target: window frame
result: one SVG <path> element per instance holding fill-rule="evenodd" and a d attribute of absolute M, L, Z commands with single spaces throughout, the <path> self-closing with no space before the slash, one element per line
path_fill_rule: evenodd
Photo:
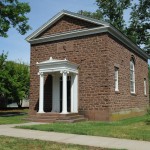
<path fill-rule="evenodd" d="M 146 78 L 144 78 L 144 95 L 147 95 L 147 87 L 146 82 Z"/>
<path fill-rule="evenodd" d="M 119 90 L 119 68 L 118 67 L 114 67 L 114 83 L 115 87 L 114 85 L 115 91 L 116 92 L 120 91 Z"/>
<path fill-rule="evenodd" d="M 135 63 L 133 57 L 130 61 L 130 92 L 131 94 L 135 94 Z"/>

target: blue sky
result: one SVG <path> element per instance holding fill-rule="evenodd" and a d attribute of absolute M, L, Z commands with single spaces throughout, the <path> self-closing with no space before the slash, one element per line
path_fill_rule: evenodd
<path fill-rule="evenodd" d="M 0 37 L 0 55 L 4 49 L 5 52 L 8 52 L 8 60 L 13 60 L 15 61 L 20 60 L 29 64 L 30 62 L 30 44 L 25 41 L 25 38 L 29 35 L 39 27 L 52 17 L 59 12 L 64 9 L 67 10 L 74 12 L 76 12 L 80 10 L 85 10 L 94 12 L 97 8 L 96 3 L 95 5 L 95 0 L 42 0 L 44 1 L 38 0 L 19 0 L 23 2 L 28 2 L 31 8 L 31 12 L 27 15 L 29 18 L 29 25 L 33 28 L 25 35 L 21 35 L 14 29 L 10 29 L 8 33 L 9 38 L 4 38 Z M 125 16 L 126 18 L 127 19 L 128 19 L 129 13 L 128 11 Z"/>
<path fill-rule="evenodd" d="M 4 49 L 5 52 L 8 52 L 8 60 L 13 60 L 15 61 L 20 60 L 25 62 L 29 64 L 30 62 L 30 44 L 25 41 L 25 38 L 35 30 L 43 24 L 57 13 L 63 9 L 71 11 L 76 12 L 81 9 L 91 11 L 95 11 L 97 7 L 94 3 L 95 3 L 95 0 L 42 0 L 44 1 L 38 0 L 20 0 L 23 2 L 28 2 L 31 8 L 31 12 L 27 15 L 29 18 L 29 25 L 33 28 L 25 35 L 21 35 L 14 29 L 10 29 L 8 33 L 9 37 L 8 38 L 4 38 L 0 37 L 0 55 Z"/>

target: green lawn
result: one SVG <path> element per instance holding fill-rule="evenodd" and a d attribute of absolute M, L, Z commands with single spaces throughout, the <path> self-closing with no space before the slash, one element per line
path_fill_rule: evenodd
<path fill-rule="evenodd" d="M 0 125 L 5 124 L 16 124 L 23 123 L 28 122 L 23 119 L 27 116 L 28 110 L 29 109 L 25 109 L 19 110 L 21 109 L 17 109 L 13 110 L 0 110 Z"/>
<path fill-rule="evenodd" d="M 34 130 L 51 131 L 58 132 L 69 133 L 85 135 L 101 136 L 108 137 L 125 138 L 129 139 L 142 140 L 150 141 L 150 125 L 147 124 L 146 121 L 150 116 L 146 115 L 145 116 L 137 117 L 124 120 L 115 122 L 93 122 L 89 121 L 76 123 L 61 123 L 45 124 L 41 125 L 23 126 L 18 128 L 32 129 Z"/>
<path fill-rule="evenodd" d="M 0 149 L 3 150 L 109 150 L 107 149 L 99 148 L 84 146 L 75 145 L 69 144 L 65 144 L 52 142 L 37 140 L 26 139 L 16 138 L 1 136 L 0 137 Z M 116 150 L 114 149 L 108 149 L 111 150 Z"/>

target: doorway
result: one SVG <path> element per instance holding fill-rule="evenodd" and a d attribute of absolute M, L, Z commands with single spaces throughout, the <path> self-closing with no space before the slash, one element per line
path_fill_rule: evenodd
<path fill-rule="evenodd" d="M 67 76 L 67 112 L 71 112 L 71 76 Z M 63 95 L 62 94 L 63 88 L 62 81 L 62 77 L 60 77 L 60 112 L 62 112 L 62 101 Z"/>

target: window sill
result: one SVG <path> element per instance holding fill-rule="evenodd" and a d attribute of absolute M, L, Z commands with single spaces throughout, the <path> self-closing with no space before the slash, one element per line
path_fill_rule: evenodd
<path fill-rule="evenodd" d="M 116 94 L 120 94 L 120 92 L 119 91 L 115 91 Z"/>
<path fill-rule="evenodd" d="M 131 95 L 136 96 L 138 95 L 135 93 L 130 93 Z"/>

